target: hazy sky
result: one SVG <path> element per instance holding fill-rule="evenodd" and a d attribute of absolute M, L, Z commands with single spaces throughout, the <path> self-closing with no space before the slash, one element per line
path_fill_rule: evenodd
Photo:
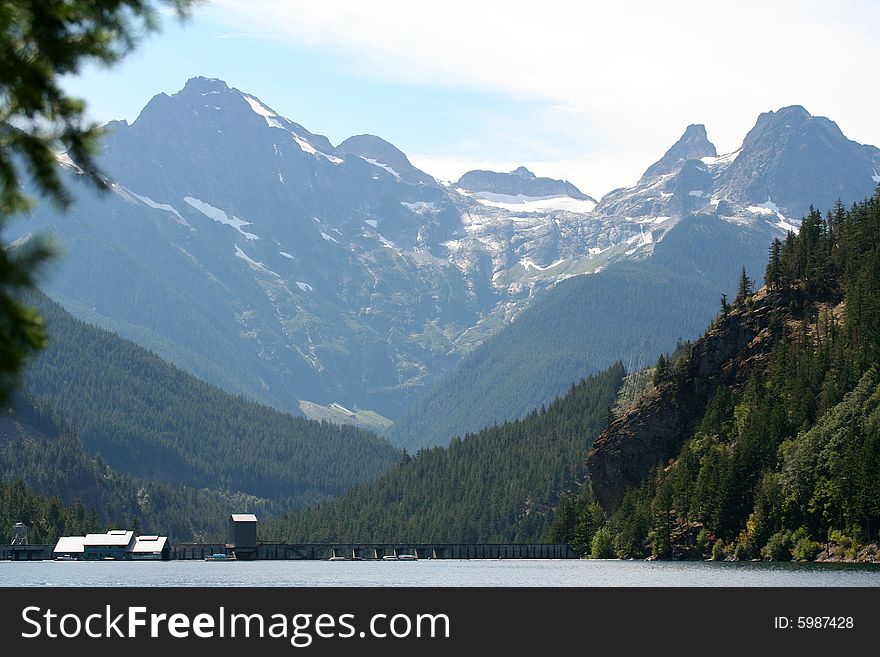
<path fill-rule="evenodd" d="M 147 100 L 158 92 L 175 93 L 192 76 L 218 77 L 260 99 L 280 113 L 337 143 L 352 134 L 375 133 L 400 147 L 416 165 L 444 180 L 454 180 L 471 167 L 509 170 L 523 163 L 538 174 L 568 179 L 596 198 L 613 188 L 630 184 L 679 137 L 688 123 L 704 123 L 720 153 L 736 149 L 761 112 L 796 103 L 836 121 L 849 139 L 880 145 L 876 72 L 880 57 L 880 3 L 875 0 L 795 1 L 710 0 L 585 2 L 576 0 L 506 1 L 320 0 L 216 0 L 201 5 L 185 25 L 166 18 L 163 31 L 143 43 L 138 51 L 113 70 L 90 68 L 66 82 L 69 90 L 86 98 L 96 120 L 134 119 Z"/>

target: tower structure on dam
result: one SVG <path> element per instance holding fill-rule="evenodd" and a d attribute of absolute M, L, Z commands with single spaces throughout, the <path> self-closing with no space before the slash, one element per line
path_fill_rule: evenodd
<path fill-rule="evenodd" d="M 257 517 L 253 514 L 230 514 L 228 524 L 228 534 L 226 546 L 227 554 L 231 552 L 239 560 L 252 560 L 256 558 L 258 549 L 257 532 Z"/>

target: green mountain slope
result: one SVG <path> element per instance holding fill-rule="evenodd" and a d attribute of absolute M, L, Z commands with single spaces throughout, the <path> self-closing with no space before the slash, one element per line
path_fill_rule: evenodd
<path fill-rule="evenodd" d="M 145 533 L 159 533 L 180 541 L 222 536 L 227 513 L 245 509 L 264 515 L 277 511 L 272 503 L 252 497 L 227 495 L 205 489 L 200 490 L 152 481 L 140 480 L 115 472 L 99 457 L 89 456 L 77 436 L 54 422 L 49 415 L 33 406 L 29 399 L 18 398 L 13 411 L 0 415 L 0 480 L 10 484 L 23 483 L 32 492 L 48 499 L 49 515 L 29 514 L 21 509 L 35 511 L 22 502 L 6 502 L 3 507 L 3 513 L 22 515 L 38 522 L 31 528 L 33 541 L 53 541 L 59 535 L 73 531 L 87 524 L 90 531 L 102 526 L 139 528 Z M 68 519 L 57 509 L 62 503 L 72 507 L 73 517 Z"/>
<path fill-rule="evenodd" d="M 635 407 L 610 424 L 589 454 L 588 467 L 595 496 L 611 515 L 608 525 L 595 533 L 592 547 L 623 556 L 801 559 L 850 557 L 872 558 L 858 547 L 877 541 L 880 528 L 880 264 L 880 190 L 873 198 L 846 211 L 840 207 L 823 217 L 814 211 L 805 218 L 798 235 L 774 244 L 766 271 L 767 286 L 755 295 L 743 284 L 734 307 L 720 315 L 701 339 L 689 346 Z"/>
<path fill-rule="evenodd" d="M 765 226 L 738 226 L 709 214 L 686 218 L 657 245 L 650 259 L 619 263 L 600 273 L 566 280 L 541 295 L 515 321 L 459 362 L 455 368 L 427 390 L 392 426 L 389 434 L 394 442 L 410 449 L 447 443 L 450 438 L 499 422 L 521 418 L 531 409 L 547 403 L 564 392 L 572 382 L 607 367 L 619 359 L 631 370 L 652 363 L 659 353 L 672 350 L 678 340 L 695 338 L 715 313 L 721 292 L 731 292 L 743 264 L 751 271 L 762 271 L 772 236 Z M 717 281 L 729 280 L 729 289 L 719 289 Z"/>
<path fill-rule="evenodd" d="M 243 494 L 271 500 L 290 510 L 338 495 L 357 483 L 372 481 L 400 458 L 400 453 L 376 435 L 351 427 L 343 427 L 297 418 L 223 392 L 191 376 L 132 343 L 77 320 L 44 296 L 35 300 L 48 325 L 51 345 L 31 363 L 24 378 L 28 394 L 80 437 L 88 455 L 99 455 L 115 472 L 143 479 L 218 491 L 226 495 Z"/>
<path fill-rule="evenodd" d="M 585 475 L 583 457 L 603 426 L 623 378 L 623 367 L 619 364 L 572 387 L 566 396 L 520 421 L 505 423 L 453 441 L 448 447 L 421 450 L 413 458 L 408 456 L 374 484 L 359 486 L 335 500 L 260 526 L 264 538 L 292 541 L 436 541 L 459 542 L 498 541 L 539 541 L 546 536 L 559 494 Z"/>

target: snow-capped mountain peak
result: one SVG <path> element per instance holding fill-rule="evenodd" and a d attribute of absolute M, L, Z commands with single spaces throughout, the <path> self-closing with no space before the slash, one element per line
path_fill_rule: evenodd
<path fill-rule="evenodd" d="M 645 256 L 687 215 L 710 214 L 778 236 L 801 217 L 795 199 L 829 207 L 838 197 L 849 203 L 873 191 L 880 164 L 877 149 L 848 141 L 833 123 L 793 107 L 762 115 L 737 152 L 719 157 L 701 125 L 692 125 L 635 186 L 610 192 L 598 203 L 569 182 L 538 176 L 523 166 L 509 172 L 471 171 L 447 187 L 413 166 L 401 150 L 376 135 L 355 135 L 336 146 L 287 117 L 269 101 L 211 78 L 193 78 L 176 94 L 154 96 L 133 123 L 109 123 L 98 165 L 110 177 L 112 193 L 100 196 L 82 183 L 74 162 L 60 155 L 59 166 L 79 198 L 69 216 L 60 221 L 52 208 L 40 208 L 12 239 L 40 229 L 56 231 L 65 245 L 64 274 L 54 278 L 47 291 L 86 311 L 89 319 L 118 330 L 213 383 L 293 411 L 298 400 L 374 409 L 391 418 L 457 357 L 514 317 L 539 290 L 568 277 L 598 272 L 617 260 Z M 830 203 L 815 191 L 829 189 Z"/>

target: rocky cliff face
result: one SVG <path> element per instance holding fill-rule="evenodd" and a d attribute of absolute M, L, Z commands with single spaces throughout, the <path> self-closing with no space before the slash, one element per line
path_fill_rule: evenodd
<path fill-rule="evenodd" d="M 871 195 L 880 179 L 880 149 L 849 140 L 831 119 L 811 115 L 801 106 L 792 106 L 762 114 L 737 151 L 718 156 L 702 125 L 691 125 L 663 157 L 648 168 L 636 185 L 611 191 L 602 198 L 593 213 L 597 220 L 614 221 L 614 229 L 626 240 L 631 235 L 649 236 L 638 249 L 646 251 L 663 238 L 683 217 L 693 213 L 713 214 L 740 225 L 765 221 L 784 231 L 796 229 L 811 203 L 819 208 L 832 208 L 839 199 L 845 206 Z"/>
<path fill-rule="evenodd" d="M 643 183 L 661 176 L 677 172 L 686 161 L 693 160 L 699 160 L 704 157 L 717 157 L 717 152 L 715 147 L 708 139 L 706 128 L 703 124 L 693 124 L 688 126 L 682 136 L 664 155 L 661 159 L 649 167 L 645 172 L 639 182 Z"/>
<path fill-rule="evenodd" d="M 765 289 L 753 296 L 748 307 L 736 309 L 716 323 L 690 350 L 676 366 L 676 375 L 645 394 L 633 408 L 613 421 L 598 438 L 587 458 L 587 466 L 595 497 L 609 513 L 617 509 L 627 490 L 637 485 L 657 466 L 676 456 L 701 419 L 707 403 L 719 385 L 740 387 L 744 385 L 753 371 L 765 365 L 771 349 L 769 322 L 774 310 L 788 307 L 791 298 Z"/>
<path fill-rule="evenodd" d="M 845 205 L 869 194 L 880 180 L 880 150 L 873 146 L 859 144 L 848 139 L 834 122 L 825 117 L 814 116 L 801 106 L 791 106 L 760 114 L 754 127 L 746 136 L 739 154 L 721 172 L 716 182 L 716 195 L 744 208 L 750 213 L 763 206 L 794 220 L 808 213 L 810 203 L 819 208 L 831 208 L 839 199 Z"/>

